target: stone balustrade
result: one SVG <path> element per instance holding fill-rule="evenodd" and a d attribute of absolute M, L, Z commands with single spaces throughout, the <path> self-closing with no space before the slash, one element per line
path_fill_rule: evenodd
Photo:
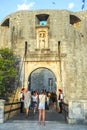
<path fill-rule="evenodd" d="M 4 108 L 5 100 L 0 99 L 0 123 L 3 123 L 4 121 Z"/>

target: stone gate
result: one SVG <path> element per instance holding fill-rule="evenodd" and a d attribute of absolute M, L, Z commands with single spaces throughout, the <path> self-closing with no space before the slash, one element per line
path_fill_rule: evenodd
<path fill-rule="evenodd" d="M 24 63 L 22 71 L 21 82 L 25 81 L 24 82 L 24 86 L 28 86 L 29 82 L 28 78 L 31 73 L 37 69 L 41 68 L 45 68 L 49 70 L 55 75 L 56 79 L 55 81 L 56 85 L 56 92 L 57 92 L 59 88 L 63 89 L 64 97 L 64 101 L 69 104 L 69 112 L 70 110 L 69 117 L 69 121 L 73 122 L 79 119 L 83 120 L 87 120 L 87 104 L 86 106 L 87 98 L 87 79 L 86 81 L 87 75 L 87 22 L 87 16 L 86 18 L 87 11 L 76 12 L 72 12 L 67 10 L 29 10 L 24 11 L 20 11 L 13 13 L 9 15 L 4 19 L 3 20 L 0 26 L 0 47 L 3 48 L 8 47 L 12 49 L 13 49 L 14 53 L 19 57 L 20 61 L 20 67 L 23 61 Z M 75 109 L 72 106 L 74 100 L 77 107 Z M 79 113 L 75 116 L 72 116 L 73 114 L 78 111 L 79 109 Z M 49 76 L 48 80 L 53 78 Z M 82 112 L 82 116 L 80 112 L 80 110 Z M 74 111 L 74 113 L 70 111 Z"/>

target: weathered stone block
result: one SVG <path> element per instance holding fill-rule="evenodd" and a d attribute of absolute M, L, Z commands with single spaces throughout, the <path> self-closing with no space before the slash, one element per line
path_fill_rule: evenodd
<path fill-rule="evenodd" d="M 87 105 L 87 100 L 70 100 L 69 103 L 69 109 L 68 122 L 71 123 L 86 123 L 87 121 L 87 117 L 86 119 L 87 113 L 87 109 L 86 111 L 85 105 Z"/>

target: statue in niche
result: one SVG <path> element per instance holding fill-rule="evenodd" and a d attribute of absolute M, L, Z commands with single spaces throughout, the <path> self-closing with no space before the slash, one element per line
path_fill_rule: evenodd
<path fill-rule="evenodd" d="M 45 41 L 46 37 L 45 32 L 40 32 L 39 37 L 39 44 L 40 48 L 45 48 Z"/>

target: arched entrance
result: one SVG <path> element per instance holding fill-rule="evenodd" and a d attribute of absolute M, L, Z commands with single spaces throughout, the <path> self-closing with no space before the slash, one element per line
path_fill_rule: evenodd
<path fill-rule="evenodd" d="M 45 89 L 44 90 L 52 92 L 52 91 L 56 91 L 57 88 L 56 83 L 56 77 L 54 73 L 50 70 L 47 68 L 39 67 L 41 68 L 38 68 L 32 71 L 28 78 L 28 82 L 29 82 L 28 86 L 31 91 L 38 90 L 36 91 L 40 91 L 41 89 Z"/>
<path fill-rule="evenodd" d="M 39 63 L 35 62 L 31 62 L 27 61 L 25 63 L 25 69 L 24 73 L 25 71 L 24 76 L 25 77 L 24 80 L 25 78 L 24 86 L 27 87 L 32 90 L 33 88 L 33 90 L 35 89 L 39 89 L 39 90 L 43 88 L 47 90 L 48 92 L 48 90 L 53 91 L 51 90 L 56 90 L 57 94 L 58 92 L 58 88 L 61 88 L 61 81 L 60 70 L 60 66 L 59 62 L 37 62 Z"/>

